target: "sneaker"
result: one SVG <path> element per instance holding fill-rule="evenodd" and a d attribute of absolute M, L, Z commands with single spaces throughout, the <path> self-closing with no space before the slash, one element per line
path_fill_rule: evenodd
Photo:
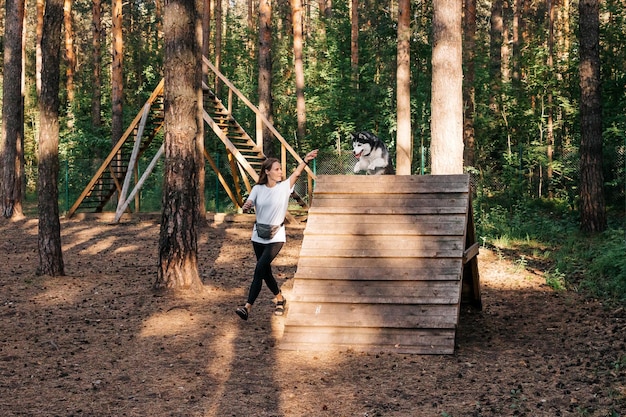
<path fill-rule="evenodd" d="M 284 297 L 283 300 L 279 301 L 277 301 L 275 310 L 274 314 L 278 316 L 280 316 L 284 315 L 286 305 L 287 301 Z"/>
<path fill-rule="evenodd" d="M 236 313 L 241 319 L 246 320 L 248 319 L 249 312 L 245 306 L 243 306 L 236 309 Z"/>

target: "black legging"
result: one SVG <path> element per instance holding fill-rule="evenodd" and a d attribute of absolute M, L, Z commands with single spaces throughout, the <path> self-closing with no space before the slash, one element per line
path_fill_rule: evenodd
<path fill-rule="evenodd" d="M 262 288 L 262 282 L 265 281 L 268 287 L 274 295 L 278 295 L 280 292 L 277 282 L 272 273 L 271 267 L 271 263 L 281 250 L 284 244 L 283 242 L 278 242 L 267 244 L 252 242 L 255 253 L 257 259 L 257 263 L 255 268 L 254 277 L 250 288 L 247 302 L 251 305 L 253 305 Z"/>

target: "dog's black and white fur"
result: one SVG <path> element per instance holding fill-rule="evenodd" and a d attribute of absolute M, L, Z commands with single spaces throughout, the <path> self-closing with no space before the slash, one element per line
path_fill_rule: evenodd
<path fill-rule="evenodd" d="M 365 170 L 369 175 L 396 174 L 390 159 L 388 149 L 383 141 L 371 132 L 363 131 L 362 132 L 352 133 L 353 149 L 354 155 L 358 160 L 354 167 L 354 173 L 358 173 Z"/>

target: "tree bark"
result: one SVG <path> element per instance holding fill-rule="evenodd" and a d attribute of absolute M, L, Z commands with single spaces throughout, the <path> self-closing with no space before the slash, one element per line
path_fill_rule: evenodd
<path fill-rule="evenodd" d="M 198 180 L 197 185 L 198 187 L 197 196 L 199 219 L 199 226 L 204 226 L 207 224 L 206 217 L 206 204 L 204 192 L 205 190 L 205 144 L 204 139 L 205 133 L 204 129 L 203 108 L 203 97 L 202 81 L 204 80 L 205 66 L 202 58 L 204 50 L 204 24 L 205 8 L 211 7 L 206 0 L 195 0 L 196 3 L 195 8 L 197 14 L 195 31 L 198 54 L 198 63 L 200 66 L 200 88 L 196 91 L 198 103 L 197 110 L 198 114 L 197 117 L 200 122 L 198 126 L 198 138 L 195 142 L 196 146 L 196 153 L 198 172 Z"/>
<path fill-rule="evenodd" d="M 64 22 L 65 44 L 66 76 L 66 90 L 68 103 L 71 106 L 74 101 L 75 94 L 74 87 L 74 76 L 76 68 L 76 54 L 74 50 L 74 37 L 72 11 L 72 0 L 64 0 Z"/>
<path fill-rule="evenodd" d="M 322 16 L 325 18 L 331 18 L 332 16 L 332 1 L 330 0 L 318 0 L 318 4 L 321 17 Z"/>
<path fill-rule="evenodd" d="M 398 5 L 397 52 L 397 124 L 396 157 L 396 171 L 398 175 L 411 175 L 413 147 L 411 128 L 410 78 L 410 40 L 411 36 L 410 17 L 410 0 L 399 0 Z"/>
<path fill-rule="evenodd" d="M 359 4 L 358 0 L 351 0 L 351 49 L 350 53 L 351 59 L 352 80 L 354 85 L 355 90 L 358 90 L 359 80 L 359 14 L 358 12 Z"/>
<path fill-rule="evenodd" d="M 39 266 L 37 271 L 38 275 L 65 276 L 61 242 L 58 202 L 58 182 L 59 160 L 58 154 L 59 134 L 59 89 L 60 67 L 61 29 L 64 14 L 63 9 L 64 0 L 46 0 L 42 41 L 42 88 L 39 103 L 40 121 L 38 179 L 38 209 L 39 221 L 38 236 Z"/>
<path fill-rule="evenodd" d="M 553 197 L 552 185 L 553 171 L 553 161 L 555 140 L 554 127 L 554 110 L 552 88 L 547 91 L 547 106 L 546 137 L 547 144 L 546 153 L 547 162 L 546 177 L 546 185 L 549 199 Z M 554 70 L 554 34 L 555 12 L 555 0 L 547 0 L 548 26 L 548 37 L 547 41 L 548 47 L 547 65 L 549 73 L 549 77 L 555 77 Z M 541 196 L 541 188 L 539 191 Z"/>
<path fill-rule="evenodd" d="M 464 0 L 464 35 L 463 60 L 465 64 L 465 69 L 463 90 L 464 112 L 463 130 L 464 142 L 464 165 L 470 167 L 475 166 L 475 131 L 474 127 L 475 107 L 475 62 L 476 18 L 476 0 Z"/>
<path fill-rule="evenodd" d="M 112 104 L 111 126 L 112 132 L 111 140 L 113 146 L 117 143 L 124 133 L 123 122 L 123 26 L 122 0 L 112 0 L 112 64 L 111 72 L 112 90 L 111 94 Z"/>
<path fill-rule="evenodd" d="M 432 64 L 431 133 L 432 138 L 431 147 L 431 158 L 432 174 L 437 175 L 463 173 L 463 134 L 462 59 L 462 31 L 461 26 L 462 0 L 435 0 L 433 4 L 433 41 Z"/>
<path fill-rule="evenodd" d="M 222 0 L 215 0 L 215 28 L 214 57 L 213 64 L 219 71 L 221 67 L 222 48 L 223 26 Z M 221 80 L 216 76 L 214 86 L 215 92 L 219 97 L 221 86 Z"/>
<path fill-rule="evenodd" d="M 272 84 L 272 57 L 271 52 L 272 42 L 271 37 L 272 35 L 271 22 L 272 9 L 270 0 L 261 0 L 259 7 L 259 26 L 258 81 L 259 110 L 271 123 L 273 119 L 273 101 L 271 92 Z M 269 157 L 274 156 L 273 143 L 273 137 L 266 125 L 260 126 L 260 121 L 257 121 L 257 142 L 260 139 L 265 156 Z"/>
<path fill-rule="evenodd" d="M 294 57 L 295 76 L 296 86 L 296 101 L 297 123 L 297 136 L 300 142 L 306 137 L 306 111 L 305 96 L 304 92 L 305 88 L 305 80 L 303 58 L 303 37 L 302 0 L 291 0 L 292 7 L 293 31 Z"/>
<path fill-rule="evenodd" d="M 4 217 L 16 219 L 24 217 L 23 212 L 24 157 L 24 138 L 23 133 L 24 115 L 22 83 L 23 60 L 22 49 L 23 44 L 24 0 L 6 0 L 5 38 L 4 51 L 2 117 L 2 139 L 0 143 L 0 208 Z"/>
<path fill-rule="evenodd" d="M 210 55 L 211 15 L 212 17 L 211 8 L 211 0 L 204 0 L 204 3 L 202 11 L 202 55 L 208 59 Z"/>
<path fill-rule="evenodd" d="M 41 43 L 43 31 L 44 12 L 45 6 L 45 0 L 36 0 L 36 56 L 35 60 L 36 72 L 35 76 L 36 80 L 36 88 L 37 96 L 39 97 L 41 93 L 41 76 L 42 58 Z"/>
<path fill-rule="evenodd" d="M 600 75 L 599 32 L 599 7 L 598 0 L 581 0 L 579 4 L 580 28 L 580 77 L 581 97 L 580 101 L 581 125 L 580 164 L 580 196 L 581 230 L 585 232 L 594 233 L 605 231 L 607 224 L 604 192 L 603 188 L 604 182 L 602 168 L 602 112 Z"/>
<path fill-rule="evenodd" d="M 503 7 L 502 0 L 493 0 L 491 8 L 490 45 L 490 70 L 489 75 L 491 80 L 490 85 L 491 92 L 490 97 L 490 106 L 493 111 L 497 111 L 498 103 L 498 98 L 501 89 L 502 75 L 502 62 L 501 51 L 503 40 Z"/>
<path fill-rule="evenodd" d="M 256 3 L 252 0 L 247 0 L 247 18 L 246 20 L 247 28 L 250 34 L 254 33 L 255 23 L 254 15 L 255 9 L 255 5 Z M 255 53 L 255 43 L 252 36 L 248 36 L 247 47 L 250 58 L 253 58 Z"/>
<path fill-rule="evenodd" d="M 194 0 L 166 0 L 164 14 L 165 54 L 164 64 L 165 160 L 165 173 L 159 246 L 159 268 L 154 288 L 159 290 L 172 289 L 198 289 L 203 286 L 198 273 L 197 232 L 199 219 L 198 206 L 198 159 L 196 142 L 203 139 L 201 126 L 199 94 L 201 90 L 201 80 L 200 41 L 197 36 L 197 25 L 201 24 Z"/>
<path fill-rule="evenodd" d="M 502 41 L 500 46 L 501 66 L 502 83 L 506 83 L 510 82 L 511 76 L 511 70 L 510 66 L 511 56 L 511 49 L 509 45 L 511 36 L 509 28 L 509 24 L 512 20 L 512 11 L 508 0 L 502 0 Z"/>
<path fill-rule="evenodd" d="M 91 105 L 91 114 L 92 126 L 97 128 L 102 125 L 101 109 L 102 89 L 102 78 L 101 74 L 102 68 L 101 47 L 102 39 L 102 23 L 101 19 L 102 13 L 102 7 L 101 0 L 93 0 L 92 13 L 92 40 L 93 80 L 93 85 Z"/>

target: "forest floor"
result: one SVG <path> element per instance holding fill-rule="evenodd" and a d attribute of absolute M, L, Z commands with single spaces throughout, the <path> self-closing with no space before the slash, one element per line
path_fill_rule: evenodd
<path fill-rule="evenodd" d="M 152 291 L 158 257 L 159 226 L 155 217 L 145 216 L 113 224 L 104 217 L 61 221 L 66 276 L 53 278 L 34 275 L 38 264 L 37 219 L 12 222 L 0 219 L 0 381 L 0 416 L 196 416 L 200 417 L 245 416 L 308 417 L 447 416 L 626 416 L 626 313 L 623 307 L 606 305 L 571 291 L 554 291 L 546 285 L 540 268 L 534 269 L 530 255 L 525 263 L 498 251 L 481 249 L 479 258 L 483 311 L 462 308 L 454 355 L 367 354 L 351 350 L 328 352 L 299 352 L 279 349 L 284 317 L 274 317 L 271 294 L 265 286 L 248 321 L 243 321 L 233 312 L 245 299 L 254 266 L 249 219 L 211 223 L 199 233 L 199 266 L 204 285 L 203 293 L 160 295 Z M 273 266 L 288 299 L 303 234 L 302 226 L 289 226 L 288 241 Z"/>

